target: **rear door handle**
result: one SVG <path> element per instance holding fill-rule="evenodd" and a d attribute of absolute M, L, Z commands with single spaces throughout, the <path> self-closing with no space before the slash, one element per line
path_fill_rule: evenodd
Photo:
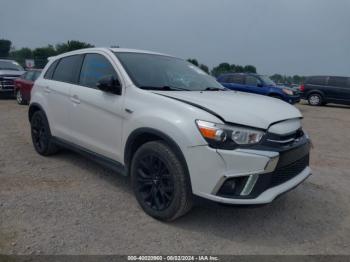
<path fill-rule="evenodd" d="M 49 87 L 50 86 L 45 86 L 44 89 L 45 94 L 46 93 L 50 93 L 51 91 Z"/>
<path fill-rule="evenodd" d="M 71 98 L 71 101 L 76 104 L 80 104 L 80 100 L 78 96 L 77 95 L 73 95 Z"/>

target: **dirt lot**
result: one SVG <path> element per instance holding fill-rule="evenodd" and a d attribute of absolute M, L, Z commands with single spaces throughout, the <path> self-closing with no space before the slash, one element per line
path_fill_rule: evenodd
<path fill-rule="evenodd" d="M 267 206 L 256 208 L 229 207 L 212 204 L 201 203 L 186 216 L 172 223 L 161 223 L 147 216 L 139 207 L 132 194 L 128 179 L 105 169 L 71 152 L 63 152 L 53 157 L 45 158 L 35 153 L 31 143 L 27 118 L 27 106 L 18 106 L 14 100 L 0 100 L 0 253 L 9 254 L 191 254 L 350 254 L 350 107 L 331 106 L 316 108 L 305 105 L 298 105 L 305 117 L 304 124 L 314 143 L 311 162 L 313 174 L 306 182 L 293 191 Z"/>

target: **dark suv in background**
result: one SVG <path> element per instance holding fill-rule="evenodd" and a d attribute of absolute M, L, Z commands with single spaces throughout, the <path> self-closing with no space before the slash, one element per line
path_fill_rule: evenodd
<path fill-rule="evenodd" d="M 332 103 L 350 105 L 350 77 L 326 76 L 310 76 L 305 79 L 304 84 L 300 86 L 301 95 L 302 99 L 306 99 L 310 105 L 317 106 L 324 105 L 327 103 Z"/>
<path fill-rule="evenodd" d="M 0 97 L 3 95 L 8 95 L 13 96 L 14 88 L 14 80 L 25 73 L 24 69 L 15 61 L 11 60 L 4 59 L 0 59 Z"/>

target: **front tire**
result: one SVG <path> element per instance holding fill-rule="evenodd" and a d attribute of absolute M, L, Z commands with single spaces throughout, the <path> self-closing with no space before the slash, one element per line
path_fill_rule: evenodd
<path fill-rule="evenodd" d="M 316 93 L 315 93 L 308 95 L 308 101 L 309 105 L 314 106 L 320 106 L 324 103 L 323 99 L 321 95 Z"/>
<path fill-rule="evenodd" d="M 167 221 L 171 221 L 187 213 L 192 208 L 192 194 L 190 180 L 184 164 L 172 149 L 168 145 L 161 141 L 153 141 L 145 144 L 140 147 L 135 154 L 132 160 L 131 167 L 131 180 L 136 198 L 143 210 L 149 215 L 157 219 Z"/>
<path fill-rule="evenodd" d="M 37 153 L 41 154 L 39 155 L 47 156 L 55 154 L 58 150 L 58 149 L 57 145 L 53 143 L 53 139 L 52 138 L 51 133 L 46 115 L 42 111 L 39 111 L 35 112 L 31 119 L 31 131 L 32 141 L 35 149 Z"/>

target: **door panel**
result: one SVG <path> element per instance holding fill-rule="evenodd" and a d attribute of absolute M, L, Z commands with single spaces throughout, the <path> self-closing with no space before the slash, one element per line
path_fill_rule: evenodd
<path fill-rule="evenodd" d="M 259 82 L 261 85 L 261 81 L 257 78 L 254 76 L 247 75 L 245 78 L 245 88 L 248 90 L 245 92 L 249 92 L 257 94 L 262 94 L 264 95 L 266 93 L 264 87 L 258 86 Z"/>
<path fill-rule="evenodd" d="M 69 116 L 70 97 L 69 95 L 72 84 L 61 82 L 49 80 L 45 80 L 40 85 L 42 86 L 44 95 L 47 97 L 46 101 L 49 101 L 48 112 L 47 111 L 51 131 L 52 135 L 66 140 L 70 140 L 71 136 Z"/>
<path fill-rule="evenodd" d="M 121 109 L 122 111 L 122 96 L 117 95 L 82 86 L 74 86 L 71 90 L 71 97 L 70 101 L 72 109 L 70 112 L 72 130 L 73 142 L 87 149 L 118 161 L 120 161 L 120 153 L 122 122 Z"/>
<path fill-rule="evenodd" d="M 49 119 L 51 120 L 50 125 L 53 135 L 66 140 L 71 141 L 72 139 L 71 125 L 69 108 L 71 104 L 70 101 L 70 89 L 77 83 L 82 61 L 83 57 L 82 55 L 72 55 L 61 58 L 58 62 L 57 66 L 52 64 L 55 68 L 51 75 L 47 77 L 50 78 L 42 82 L 42 87 L 44 95 L 48 96 L 49 106 Z"/>
<path fill-rule="evenodd" d="M 349 99 L 350 91 L 347 85 L 348 78 L 344 77 L 329 77 L 328 81 L 328 85 L 327 87 L 328 91 L 328 96 L 332 99 L 341 101 L 345 101 Z"/>
<path fill-rule="evenodd" d="M 121 146 L 123 118 L 122 111 L 124 96 L 114 94 L 102 91 L 97 88 L 98 80 L 107 77 L 111 77 L 118 79 L 117 73 L 110 60 L 102 54 L 93 53 L 86 54 L 83 62 L 79 79 L 79 85 L 75 85 L 71 90 L 70 95 L 71 110 L 70 111 L 72 134 L 74 143 L 87 149 L 117 161 L 122 162 L 121 155 Z"/>

